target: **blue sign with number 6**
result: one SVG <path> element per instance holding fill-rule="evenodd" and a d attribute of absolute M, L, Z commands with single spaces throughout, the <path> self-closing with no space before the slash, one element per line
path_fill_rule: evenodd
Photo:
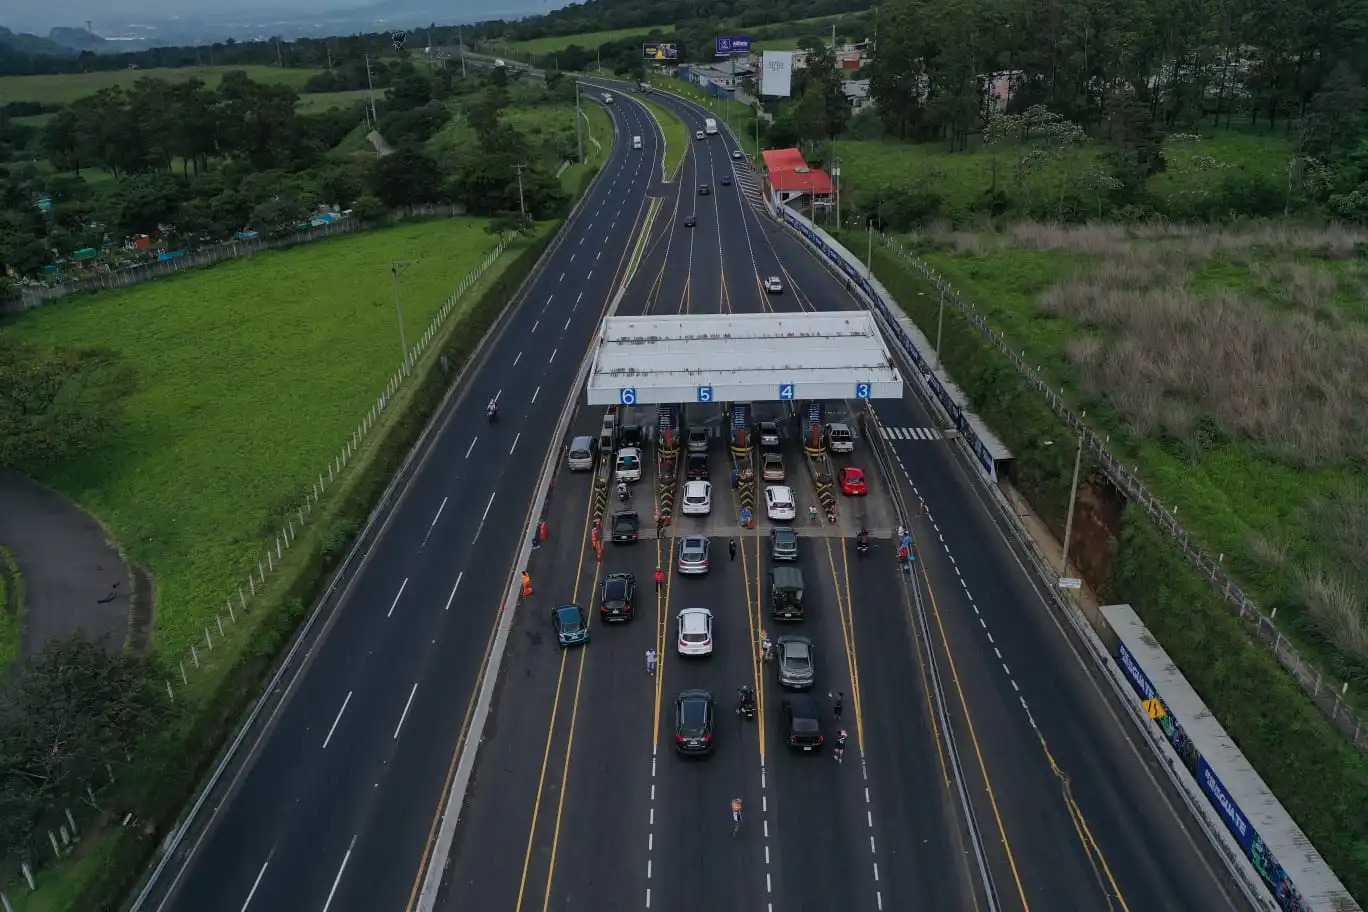
<path fill-rule="evenodd" d="M 711 386 L 701 386 L 697 388 L 697 401 L 701 403 L 713 402 L 713 390 Z"/>
<path fill-rule="evenodd" d="M 619 393 L 619 400 L 621 405 L 630 406 L 635 404 L 637 400 L 637 392 L 635 388 L 620 388 Z"/>

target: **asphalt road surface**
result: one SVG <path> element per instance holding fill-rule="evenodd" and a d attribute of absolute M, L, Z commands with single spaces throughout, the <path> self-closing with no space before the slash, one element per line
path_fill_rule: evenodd
<path fill-rule="evenodd" d="M 438 804 L 460 743 L 492 628 L 513 574 L 521 569 L 512 565 L 548 447 L 560 443 L 548 439 L 587 346 L 634 247 L 651 182 L 658 180 L 662 141 L 639 106 L 608 107 L 620 136 L 642 135 L 645 148 L 634 152 L 626 138 L 616 144 L 599 180 L 483 363 L 449 413 L 424 463 L 306 666 L 206 831 L 187 840 L 191 848 L 163 880 L 163 891 L 148 908 L 197 912 L 275 910 L 350 912 L 405 909 L 415 889 Z M 483 406 L 496 394 L 501 405 L 498 425 L 487 425 Z"/>
<path fill-rule="evenodd" d="M 818 658 L 817 698 L 828 735 L 843 726 L 852 736 L 845 760 L 790 753 L 777 714 L 783 691 L 752 649 L 761 626 L 778 635 L 765 613 L 768 536 L 737 534 L 721 440 L 713 441 L 714 517 L 679 519 L 679 530 L 704 529 L 712 542 L 712 570 L 705 577 L 682 577 L 673 569 L 672 537 L 607 548 L 602 564 L 589 546 L 589 477 L 560 471 L 552 513 L 553 542 L 536 554 L 538 595 L 516 622 L 495 723 L 487 733 L 441 908 L 577 909 L 984 908 L 984 888 L 943 740 L 948 720 L 996 896 L 1004 909 L 1241 909 L 1187 821 L 1158 788 L 1154 772 L 1002 539 L 973 484 L 919 401 L 910 396 L 877 406 L 889 436 L 905 470 L 898 481 L 909 504 L 925 498 L 929 515 L 913 523 L 922 548 L 928 624 L 922 629 L 886 538 L 861 560 L 841 539 L 813 537 L 802 546 L 810 615 L 795 631 L 812 638 Z M 749 204 L 756 183 L 726 135 L 691 143 L 619 314 L 774 312 L 855 307 L 843 286 L 794 239 Z M 713 692 L 719 710 L 716 749 L 703 761 L 673 755 L 673 697 L 696 686 Z M 685 607 L 708 607 L 714 614 L 716 649 L 708 658 L 681 658 L 675 652 L 676 614 Z M 633 572 L 638 582 L 635 617 L 629 624 L 602 624 L 597 616 L 599 585 L 612 572 Z M 591 644 L 562 651 L 551 634 L 549 610 L 572 601 L 590 614 Z M 735 717 L 735 689 L 746 681 L 760 686 L 761 723 Z M 649 471 L 634 495 L 643 518 L 650 515 L 653 482 Z M 745 824 L 734 838 L 727 805 L 733 796 L 745 799 Z M 657 95 L 656 100 L 681 109 L 693 134 L 705 114 Z M 767 296 L 759 282 L 771 274 L 783 278 L 786 293 Z M 597 408 L 577 416 L 579 434 L 596 429 Z M 652 647 L 661 657 L 656 676 L 647 676 L 643 656 Z M 932 667 L 939 674 L 944 720 L 933 705 Z M 651 581 L 657 565 L 669 574 L 662 592 Z M 844 692 L 844 714 L 833 719 L 835 692 Z M 796 445 L 785 444 L 791 472 L 799 457 Z M 654 409 L 644 408 L 632 419 L 651 423 Z M 741 545 L 734 561 L 725 548 L 732 537 Z M 811 495 L 797 478 L 800 502 Z"/>

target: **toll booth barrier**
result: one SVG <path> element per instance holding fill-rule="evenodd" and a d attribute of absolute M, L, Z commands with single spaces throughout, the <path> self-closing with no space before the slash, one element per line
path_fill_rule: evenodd
<path fill-rule="evenodd" d="M 750 404 L 732 404 L 729 437 L 732 468 L 736 482 L 735 495 L 739 511 L 744 511 L 747 516 L 753 517 L 756 497 L 756 464 L 752 434 L 751 413 Z"/>
<path fill-rule="evenodd" d="M 835 524 L 838 520 L 838 509 L 835 488 L 835 472 L 827 451 L 824 430 L 824 410 L 822 402 L 807 402 L 802 413 L 802 441 L 807 463 L 818 499 L 819 507 L 829 524 Z"/>
<path fill-rule="evenodd" d="M 678 486 L 680 434 L 680 410 L 677 405 L 663 404 L 658 407 L 657 461 L 656 483 L 657 487 L 657 522 L 672 523 Z"/>

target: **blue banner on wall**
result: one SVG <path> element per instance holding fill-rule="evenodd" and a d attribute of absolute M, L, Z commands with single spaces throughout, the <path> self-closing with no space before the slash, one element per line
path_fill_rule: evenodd
<path fill-rule="evenodd" d="M 1285 871 L 1272 855 L 1254 827 L 1206 760 L 1199 752 L 1164 702 L 1134 656 L 1124 644 L 1118 644 L 1115 658 L 1142 701 L 1154 701 L 1159 711 L 1156 723 L 1238 843 L 1281 908 L 1287 912 L 1302 912 L 1305 908 L 1302 898 Z"/>
<path fill-rule="evenodd" d="M 724 57 L 736 54 L 749 54 L 751 50 L 751 38 L 739 36 L 717 36 L 715 40 L 715 56 Z"/>
<path fill-rule="evenodd" d="M 970 424 L 968 417 L 931 371 L 928 364 L 896 318 L 893 310 L 874 290 L 872 284 L 840 250 L 828 245 L 819 234 L 786 207 L 780 207 L 785 220 L 840 269 L 849 279 L 862 290 L 883 318 L 900 345 L 908 355 L 952 420 L 957 430 L 970 445 L 970 449 L 992 479 L 997 480 L 994 456 L 987 446 L 981 441 Z"/>

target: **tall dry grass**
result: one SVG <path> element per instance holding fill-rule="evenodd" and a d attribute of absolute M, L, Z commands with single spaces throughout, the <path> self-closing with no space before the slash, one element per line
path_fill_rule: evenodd
<path fill-rule="evenodd" d="M 1293 463 L 1316 467 L 1344 458 L 1368 456 L 1368 372 L 1368 333 L 1355 324 L 1332 328 L 1303 313 L 1277 314 L 1232 292 L 1203 297 L 1187 288 L 1188 264 L 1184 255 L 1169 249 L 1141 249 L 1046 290 L 1037 301 L 1041 314 L 1072 319 L 1094 338 L 1073 343 L 1067 351 L 1089 393 L 1108 399 L 1141 437 L 1166 436 L 1203 447 L 1214 441 L 1195 438 L 1210 431 L 1208 417 L 1226 438 L 1251 441 Z"/>

